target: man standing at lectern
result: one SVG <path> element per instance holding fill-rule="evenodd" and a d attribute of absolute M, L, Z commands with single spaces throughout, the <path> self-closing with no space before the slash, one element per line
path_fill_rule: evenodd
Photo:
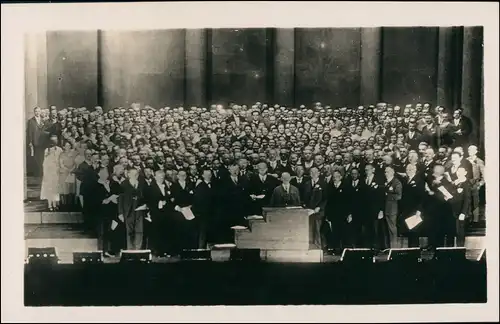
<path fill-rule="evenodd" d="M 300 194 L 298 189 L 290 184 L 291 176 L 289 172 L 283 172 L 281 178 L 282 184 L 274 189 L 270 202 L 270 206 L 275 207 L 301 206 L 300 198 Z"/>

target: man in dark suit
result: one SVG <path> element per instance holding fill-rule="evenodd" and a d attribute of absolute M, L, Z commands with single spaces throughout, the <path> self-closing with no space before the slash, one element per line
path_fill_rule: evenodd
<path fill-rule="evenodd" d="M 189 182 L 187 179 L 187 172 L 183 170 L 180 170 L 177 175 L 177 180 L 172 184 L 171 191 L 173 200 L 171 200 L 174 206 L 175 215 L 175 219 L 179 221 L 179 225 L 178 232 L 180 237 L 179 242 L 182 249 L 190 249 L 195 248 L 194 244 L 196 236 L 196 227 L 194 219 L 188 220 L 184 217 L 181 211 L 182 207 L 192 207 L 194 194 L 194 183 Z"/>
<path fill-rule="evenodd" d="M 360 229 L 360 225 L 364 210 L 361 201 L 363 201 L 364 192 L 365 188 L 363 183 L 360 179 L 360 172 L 356 167 L 352 167 L 350 171 L 350 176 L 346 180 L 346 189 L 348 193 L 349 201 L 350 219 L 346 225 L 345 230 L 345 241 L 346 247 L 355 247 L 356 243 L 358 243 Z"/>
<path fill-rule="evenodd" d="M 197 239 L 198 237 L 198 249 L 207 249 L 207 241 L 210 237 L 212 229 L 216 207 L 216 189 L 212 181 L 212 171 L 208 168 L 204 168 L 202 171 L 202 180 L 198 182 L 194 191 L 193 206 L 193 212 L 196 217 L 198 232 Z"/>
<path fill-rule="evenodd" d="M 268 168 L 268 172 L 272 175 L 276 177 L 276 178 L 280 176 L 278 174 L 279 170 L 279 166 L 277 158 L 277 154 L 276 150 L 272 149 L 270 149 L 268 155 L 268 162 L 267 164 Z"/>
<path fill-rule="evenodd" d="M 326 248 L 326 238 L 324 233 L 325 215 L 325 209 L 327 201 L 327 190 L 325 182 L 320 179 L 320 171 L 315 167 L 311 167 L 310 172 L 311 178 L 302 184 L 303 192 L 301 199 L 304 207 L 314 213 L 310 217 L 310 235 L 313 244 L 322 249 Z M 297 168 L 297 173 L 299 176 L 299 168 Z M 303 168 L 301 167 L 301 173 L 303 173 Z"/>
<path fill-rule="evenodd" d="M 85 160 L 81 163 L 75 171 L 75 175 L 78 180 L 81 181 L 80 190 L 80 200 L 82 207 L 82 212 L 85 223 L 88 229 L 94 229 L 95 214 L 93 211 L 93 206 L 85 202 L 90 201 L 92 196 L 92 192 L 94 185 L 97 181 L 98 177 L 97 173 L 99 169 L 99 156 L 96 154 L 92 154 L 92 151 L 88 150 L 85 150 L 84 155 Z"/>
<path fill-rule="evenodd" d="M 454 194 L 454 188 L 452 183 L 448 181 L 444 175 L 445 171 L 443 166 L 439 165 L 435 165 L 432 177 L 427 183 L 426 190 L 428 194 L 425 206 L 426 212 L 427 230 L 429 233 L 429 244 L 428 249 L 434 249 L 444 244 L 444 237 L 446 233 L 446 226 L 453 218 L 453 213 L 450 200 L 450 196 L 445 193 L 449 193 L 452 197 Z"/>
<path fill-rule="evenodd" d="M 127 250 L 138 250 L 142 248 L 143 240 L 144 219 L 146 215 L 145 206 L 146 201 L 143 195 L 144 191 L 138 179 L 140 175 L 136 169 L 130 169 L 127 174 L 128 179 L 122 182 L 122 192 L 120 195 L 118 202 L 118 209 L 119 219 L 125 223 L 126 231 Z M 135 210 L 139 208 L 144 210 Z"/>
<path fill-rule="evenodd" d="M 276 171 L 279 177 L 284 172 L 286 172 L 294 176 L 294 172 L 292 166 L 289 161 L 289 154 L 287 150 L 282 149 L 280 152 L 280 159 L 277 164 L 277 168 Z"/>
<path fill-rule="evenodd" d="M 451 205 L 454 218 L 447 230 L 446 246 L 454 246 L 454 239 L 456 236 L 456 246 L 461 247 L 465 247 L 465 228 L 466 220 L 469 218 L 471 202 L 471 185 L 466 176 L 467 172 L 464 168 L 460 167 L 457 172 L 457 178 L 453 183 L 455 191 L 454 196 L 451 200 Z"/>
<path fill-rule="evenodd" d="M 291 184 L 299 189 L 300 197 L 302 202 L 304 203 L 305 201 L 305 193 L 306 183 L 308 182 L 310 178 L 309 176 L 305 175 L 305 170 L 303 166 L 298 164 L 295 168 L 295 170 L 296 176 L 292 178 L 290 182 Z"/>
<path fill-rule="evenodd" d="M 421 140 L 424 141 L 434 147 L 436 147 L 438 143 L 439 133 L 439 126 L 435 124 L 431 116 L 426 114 L 425 119 L 425 123 L 427 123 L 423 126 L 422 131 Z"/>
<path fill-rule="evenodd" d="M 434 150 L 431 148 L 427 148 L 424 153 L 424 160 L 422 164 L 421 165 L 420 176 L 427 181 L 430 177 L 431 179 L 433 172 L 435 164 L 436 166 Z"/>
<path fill-rule="evenodd" d="M 416 129 L 416 124 L 417 123 L 413 122 L 409 124 L 408 131 L 405 135 L 405 141 L 410 145 L 410 149 L 414 150 L 418 150 L 418 146 L 421 141 L 421 138 L 422 134 Z"/>
<path fill-rule="evenodd" d="M 386 221 L 388 233 L 387 242 L 391 248 L 397 247 L 398 238 L 397 221 L 398 216 L 399 212 L 398 204 L 401 199 L 402 195 L 402 185 L 400 181 L 395 177 L 395 171 L 393 167 L 387 166 L 385 169 L 385 196 L 384 217 Z"/>
<path fill-rule="evenodd" d="M 27 142 L 29 150 L 29 156 L 33 157 L 34 165 L 33 175 L 37 177 L 41 177 L 42 175 L 44 155 L 44 151 L 46 147 L 48 139 L 48 133 L 45 129 L 44 122 L 41 116 L 41 109 L 38 107 L 34 107 L 34 116 L 28 120 L 27 127 Z"/>
<path fill-rule="evenodd" d="M 369 248 L 380 249 L 381 247 L 385 247 L 385 227 L 383 216 L 385 197 L 382 182 L 379 177 L 377 177 L 375 166 L 369 163 L 365 167 L 365 172 L 363 196 L 362 201 L 365 203 L 361 204 L 362 210 L 362 216 L 360 220 L 360 236 L 359 245 L 364 248 Z"/>
<path fill-rule="evenodd" d="M 274 189 L 270 201 L 270 206 L 275 207 L 301 206 L 300 195 L 298 188 L 294 187 L 295 186 L 290 185 L 291 175 L 287 172 L 283 172 L 281 178 L 282 184 Z"/>
<path fill-rule="evenodd" d="M 235 162 L 229 166 L 229 176 L 221 180 L 219 193 L 220 207 L 221 207 L 219 215 L 218 226 L 219 232 L 217 236 L 218 243 L 225 243 L 234 242 L 234 236 L 232 230 L 237 229 L 244 229 L 248 227 L 245 218 L 248 214 L 249 196 L 248 183 L 243 180 L 239 175 L 239 167 Z"/>
<path fill-rule="evenodd" d="M 417 169 L 415 165 L 409 164 L 406 168 L 406 176 L 403 180 L 403 184 L 402 197 L 400 202 L 401 216 L 401 223 L 400 227 L 402 231 L 407 233 L 409 247 L 419 247 L 419 235 L 423 226 L 423 222 L 416 226 L 416 227 L 409 229 L 405 221 L 406 219 L 417 214 L 422 218 L 423 199 L 425 195 L 425 182 L 422 178 L 417 176 Z"/>
<path fill-rule="evenodd" d="M 348 221 L 350 214 L 349 194 L 343 181 L 343 176 L 339 170 L 333 170 L 333 180 L 331 184 L 327 189 L 327 202 L 325 208 L 325 213 L 328 224 L 330 228 L 330 233 L 328 243 L 331 248 L 339 250 L 343 248 L 344 237 L 345 233 L 344 230 Z"/>
<path fill-rule="evenodd" d="M 145 224 L 145 230 L 147 245 L 155 255 L 164 255 L 162 254 L 173 255 L 176 251 L 176 244 L 175 235 L 176 224 L 172 220 L 173 205 L 165 181 L 165 173 L 161 169 L 155 172 L 154 181 L 149 185 L 143 182 L 144 190 L 144 194 L 150 214 L 146 219 L 151 220 Z"/>
<path fill-rule="evenodd" d="M 463 109 L 458 109 L 454 111 L 452 124 L 454 132 L 453 133 L 454 137 L 454 141 L 453 145 L 454 147 L 468 145 L 469 136 L 472 131 L 472 121 L 467 117 L 463 115 Z"/>
<path fill-rule="evenodd" d="M 278 179 L 273 176 L 268 174 L 268 170 L 266 162 L 262 162 L 257 165 L 258 174 L 253 176 L 250 181 L 249 186 L 249 193 L 250 197 L 249 206 L 249 215 L 262 215 L 262 207 L 269 206 L 271 197 L 274 189 L 280 184 Z"/>
<path fill-rule="evenodd" d="M 466 176 L 468 180 L 472 180 L 472 174 L 473 172 L 471 162 L 463 158 L 463 153 L 456 148 L 454 152 L 453 151 L 450 158 L 451 164 L 447 169 L 445 166 L 445 175 L 450 182 L 454 182 L 458 177 L 457 172 L 459 168 L 464 168 L 466 172 Z"/>

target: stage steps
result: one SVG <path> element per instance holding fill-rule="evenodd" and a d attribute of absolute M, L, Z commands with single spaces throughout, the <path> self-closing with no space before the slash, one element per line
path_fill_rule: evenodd
<path fill-rule="evenodd" d="M 83 223 L 83 216 L 81 212 L 25 212 L 25 224 L 79 224 Z"/>

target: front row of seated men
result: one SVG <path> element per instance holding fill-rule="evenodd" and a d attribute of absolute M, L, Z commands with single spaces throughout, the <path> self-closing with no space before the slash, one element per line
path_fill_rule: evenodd
<path fill-rule="evenodd" d="M 288 171 L 282 173 L 280 179 L 268 173 L 267 162 L 260 162 L 252 172 L 241 172 L 238 163 L 229 164 L 228 173 L 215 177 L 211 168 L 205 168 L 200 171 L 201 178 L 195 182 L 189 181 L 186 171 L 159 170 L 145 173 L 133 168 L 126 170 L 120 165 L 115 166 L 111 176 L 107 168 L 99 169 L 97 181 L 92 191 L 91 207 L 95 212 L 100 247 L 108 257 L 122 249 L 136 249 L 149 248 L 157 255 L 176 255 L 183 249 L 207 248 L 207 243 L 234 243 L 233 230 L 247 227 L 247 217 L 262 215 L 263 206 L 279 207 L 302 206 L 310 213 L 310 236 L 313 243 L 320 248 L 341 249 L 347 247 L 366 247 L 380 249 L 398 247 L 398 236 L 403 234 L 409 236 L 409 247 L 419 246 L 419 236 L 429 236 L 429 248 L 454 245 L 463 246 L 465 238 L 465 225 L 469 212 L 471 190 L 466 169 L 460 166 L 445 172 L 445 167 L 436 163 L 431 169 L 420 165 L 408 164 L 404 173 L 396 173 L 393 166 L 381 166 L 368 163 L 361 168 L 352 168 L 348 171 L 328 165 L 321 170 L 314 166 L 308 170 L 308 175 L 304 175 L 304 167 L 300 165 L 295 168 L 293 178 Z M 454 152 L 451 158 L 460 159 L 460 153 Z"/>

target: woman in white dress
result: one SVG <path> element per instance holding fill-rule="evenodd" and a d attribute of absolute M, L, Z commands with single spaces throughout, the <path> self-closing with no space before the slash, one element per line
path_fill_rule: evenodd
<path fill-rule="evenodd" d="M 59 168 L 60 170 L 59 158 L 62 150 L 57 144 L 58 139 L 57 135 L 53 134 L 50 137 L 50 143 L 49 147 L 45 149 L 45 154 L 43 165 L 43 177 L 41 187 L 41 194 L 40 196 L 42 200 L 46 199 L 48 202 L 48 206 L 50 211 L 55 211 L 58 207 L 60 198 L 59 181 Z"/>
<path fill-rule="evenodd" d="M 76 185 L 76 181 L 75 174 L 73 173 L 75 166 L 75 161 L 76 153 L 73 149 L 72 145 L 69 141 L 65 141 L 63 145 L 63 151 L 60 155 L 59 160 L 60 169 L 59 170 L 59 187 L 61 198 L 61 202 L 60 204 L 61 208 L 68 209 L 68 212 L 74 206 L 75 202 Z"/>

